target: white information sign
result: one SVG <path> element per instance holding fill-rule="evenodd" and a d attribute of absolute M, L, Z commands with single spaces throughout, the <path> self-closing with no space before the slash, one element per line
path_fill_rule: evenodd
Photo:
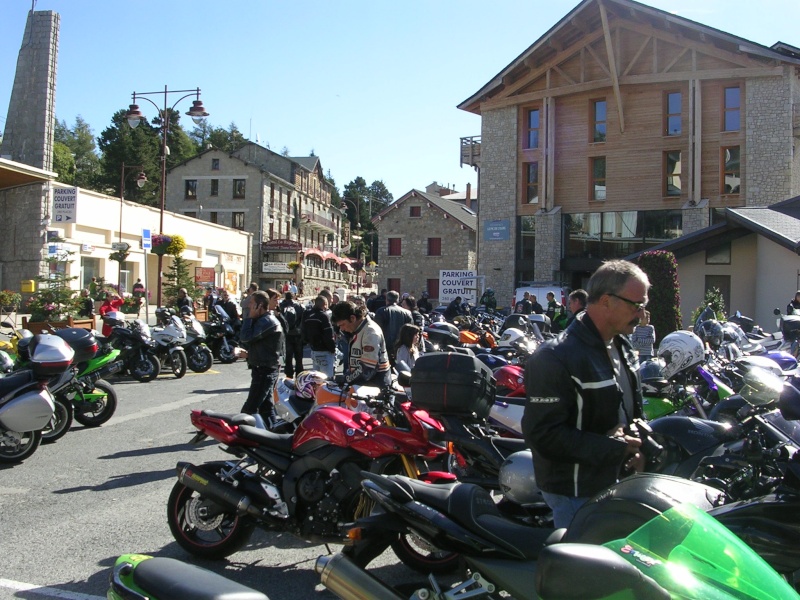
<path fill-rule="evenodd" d="M 477 299 L 477 283 L 475 270 L 440 270 L 439 287 L 439 299 L 442 304 L 448 304 L 457 297 L 461 297 L 463 301 L 475 306 Z"/>
<path fill-rule="evenodd" d="M 53 188 L 53 223 L 74 223 L 76 220 L 77 188 L 72 187 L 66 188 Z"/>

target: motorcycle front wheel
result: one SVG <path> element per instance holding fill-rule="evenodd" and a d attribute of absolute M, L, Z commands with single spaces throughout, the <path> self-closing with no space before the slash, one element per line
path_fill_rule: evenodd
<path fill-rule="evenodd" d="M 128 368 L 132 377 L 138 381 L 143 382 L 148 382 L 153 380 L 160 374 L 161 368 L 160 361 L 155 355 L 148 353 L 141 353 L 131 359 L 131 363 Z"/>
<path fill-rule="evenodd" d="M 195 556 L 206 559 L 220 559 L 235 553 L 247 543 L 255 527 L 253 521 L 237 515 L 235 510 L 227 509 L 220 506 L 177 481 L 168 499 L 167 516 L 170 529 L 177 543 L 185 550 Z"/>
<path fill-rule="evenodd" d="M 116 391 L 111 384 L 104 380 L 100 379 L 94 383 L 94 389 L 90 392 L 84 392 L 84 396 L 79 409 L 74 413 L 74 419 L 79 423 L 87 427 L 97 427 L 108 421 L 113 415 L 116 409 L 118 400 Z"/>
<path fill-rule="evenodd" d="M 0 431 L 0 464 L 16 464 L 30 457 L 37 449 L 41 442 L 41 431 L 24 432 L 20 433 L 4 431 Z"/>
<path fill-rule="evenodd" d="M 72 425 L 74 412 L 72 402 L 60 394 L 54 397 L 54 413 L 47 425 L 42 430 L 42 443 L 53 443 L 65 435 Z"/>
<path fill-rule="evenodd" d="M 182 349 L 170 353 L 168 356 L 167 361 L 175 377 L 179 379 L 185 375 L 187 370 L 187 358 L 185 353 Z"/>
<path fill-rule="evenodd" d="M 235 345 L 229 342 L 228 341 L 228 345 L 222 344 L 219 349 L 219 360 L 224 364 L 230 364 L 236 361 L 237 357 L 235 353 Z"/>
<path fill-rule="evenodd" d="M 202 373 L 208 371 L 213 364 L 213 353 L 206 345 L 202 344 L 194 347 L 187 355 L 188 366 L 193 372 Z"/>

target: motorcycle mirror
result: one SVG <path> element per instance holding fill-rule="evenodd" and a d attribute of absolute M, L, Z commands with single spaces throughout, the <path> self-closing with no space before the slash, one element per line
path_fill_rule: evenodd
<path fill-rule="evenodd" d="M 773 314 L 777 316 L 781 314 L 781 312 L 779 308 L 775 308 L 773 311 Z"/>

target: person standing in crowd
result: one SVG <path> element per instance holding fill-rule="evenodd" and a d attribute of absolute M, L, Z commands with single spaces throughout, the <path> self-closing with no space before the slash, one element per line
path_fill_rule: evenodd
<path fill-rule="evenodd" d="M 553 322 L 555 319 L 561 304 L 557 301 L 553 292 L 547 292 L 546 296 L 547 302 L 547 308 L 545 311 L 545 315 Z"/>
<path fill-rule="evenodd" d="M 487 311 L 493 312 L 496 311 L 497 306 L 497 302 L 493 288 L 487 288 L 484 292 L 480 299 L 479 304 L 485 306 Z"/>
<path fill-rule="evenodd" d="M 218 300 L 215 290 L 211 287 L 207 287 L 203 299 L 203 306 L 206 310 L 210 311 L 217 302 Z"/>
<path fill-rule="evenodd" d="M 303 371 L 303 345 L 301 325 L 302 325 L 303 309 L 301 305 L 295 301 L 293 293 L 289 291 L 284 294 L 284 298 L 279 305 L 280 311 L 284 318 L 287 326 L 286 335 L 286 356 L 284 372 L 287 377 L 294 377 L 294 373 L 299 373 Z"/>
<path fill-rule="evenodd" d="M 98 286 L 96 277 L 92 277 L 89 286 L 89 293 L 93 300 L 98 298 L 97 297 L 97 290 Z"/>
<path fill-rule="evenodd" d="M 645 461 L 639 451 L 641 440 L 623 433 L 623 426 L 642 416 L 642 399 L 636 359 L 627 336 L 633 332 L 648 301 L 649 279 L 639 267 L 627 261 L 616 260 L 604 263 L 588 281 L 588 304 L 562 335 L 546 343 L 528 358 L 525 373 L 527 401 L 522 421 L 522 430 L 526 443 L 532 450 L 536 482 L 553 513 L 555 528 L 567 527 L 578 508 L 595 494 L 617 481 L 621 467 L 641 472 Z"/>
<path fill-rule="evenodd" d="M 369 299 L 367 302 L 367 307 L 369 311 L 376 314 L 378 309 L 384 307 L 386 304 L 387 299 L 386 295 L 388 291 L 384 288 L 385 289 L 381 289 L 380 295 L 373 298 L 371 305 Z"/>
<path fill-rule="evenodd" d="M 340 330 L 350 334 L 349 362 L 345 381 L 350 384 L 372 384 L 382 389 L 391 388 L 391 367 L 389 362 L 385 339 L 379 326 L 367 317 L 366 307 L 358 307 L 350 301 L 337 303 L 332 312 L 332 321 Z"/>
<path fill-rule="evenodd" d="M 102 304 L 99 309 L 100 318 L 105 317 L 108 313 L 119 310 L 119 309 L 125 301 L 116 292 L 110 291 L 107 294 Z M 113 327 L 104 320 L 103 319 L 102 336 L 107 337 L 111 335 Z"/>
<path fill-rule="evenodd" d="M 181 308 L 185 306 L 190 308 L 193 313 L 195 308 L 194 304 L 194 300 L 188 296 L 188 292 L 186 288 L 179 288 L 177 298 L 175 303 L 176 309 L 179 313 Z"/>
<path fill-rule="evenodd" d="M 533 311 L 533 304 L 530 298 L 531 298 L 530 293 L 526 291 L 523 294 L 523 298 L 516 304 L 515 309 L 515 313 L 522 314 L 531 314 Z"/>
<path fill-rule="evenodd" d="M 641 362 L 652 358 L 654 353 L 654 347 L 656 339 L 656 335 L 654 327 L 650 323 L 650 312 L 645 309 L 642 313 L 639 323 L 634 329 L 630 339 L 634 350 L 638 352 L 639 361 Z"/>
<path fill-rule="evenodd" d="M 787 315 L 800 314 L 800 290 L 798 290 L 795 295 L 793 300 L 788 303 L 786 313 Z"/>
<path fill-rule="evenodd" d="M 243 294 L 241 305 L 242 318 L 246 318 L 248 315 L 250 303 L 250 296 L 256 291 L 258 291 L 258 284 L 255 282 L 251 282 L 247 289 Z"/>
<path fill-rule="evenodd" d="M 301 338 L 304 343 L 308 344 L 311 350 L 313 369 L 325 373 L 329 378 L 333 378 L 334 374 L 336 343 L 332 324 L 328 312 L 328 299 L 321 294 L 315 298 L 313 307 L 304 313 L 301 324 L 302 337 Z"/>
<path fill-rule="evenodd" d="M 292 293 L 294 298 L 297 298 L 298 292 L 298 287 L 295 282 L 294 278 L 291 282 L 289 291 Z"/>
<path fill-rule="evenodd" d="M 421 330 L 418 326 L 411 324 L 404 324 L 400 330 L 395 349 L 396 363 L 396 367 L 398 371 L 406 371 L 410 372 L 413 368 L 416 360 L 420 354 L 419 348 L 421 336 Z"/>
<path fill-rule="evenodd" d="M 462 305 L 462 298 L 458 295 L 454 300 L 449 303 L 444 312 L 444 316 L 448 321 L 452 321 L 456 317 L 462 314 L 461 303 Z"/>
<path fill-rule="evenodd" d="M 532 314 L 544 314 L 544 309 L 540 303 L 539 304 L 536 295 L 530 295 L 530 299 L 532 306 Z"/>
<path fill-rule="evenodd" d="M 585 310 L 588 296 L 586 291 L 580 288 L 571 292 L 568 297 L 568 309 L 571 314 L 567 322 L 567 328 L 579 313 Z"/>
<path fill-rule="evenodd" d="M 223 288 L 220 292 L 219 300 L 217 301 L 216 306 L 220 306 L 229 317 L 231 326 L 237 331 L 240 329 L 241 325 L 239 310 L 236 304 L 231 298 L 228 291 Z"/>
<path fill-rule="evenodd" d="M 374 321 L 382 330 L 389 355 L 390 362 L 394 365 L 394 347 L 401 328 L 405 324 L 409 324 L 413 323 L 413 318 L 411 312 L 397 304 L 401 295 L 396 291 L 392 290 L 386 293 L 386 306 L 380 308 L 376 311 Z"/>
<path fill-rule="evenodd" d="M 140 314 L 142 305 L 146 300 L 145 298 L 146 294 L 146 289 L 139 277 L 136 282 L 132 288 L 132 295 L 137 301 L 137 316 Z"/>
<path fill-rule="evenodd" d="M 418 305 L 414 296 L 410 295 L 401 301 L 401 306 L 410 312 L 412 316 L 412 321 L 421 331 L 424 327 L 424 318 L 422 314 L 418 309 Z"/>
<path fill-rule="evenodd" d="M 93 318 L 95 314 L 94 311 L 94 302 L 90 296 L 89 289 L 85 288 L 81 290 L 80 297 L 80 309 L 78 316 L 85 318 Z"/>
<path fill-rule="evenodd" d="M 420 299 L 417 303 L 420 313 L 424 314 L 428 314 L 434 309 L 429 299 L 429 294 L 427 291 L 423 291 Z"/>
<path fill-rule="evenodd" d="M 283 328 L 276 314 L 279 296 L 277 291 L 269 288 L 266 292 L 256 291 L 249 295 L 250 303 L 248 315 L 244 318 L 239 338 L 247 350 L 247 362 L 251 372 L 251 382 L 247 399 L 239 412 L 249 414 L 260 414 L 268 426 L 274 421 L 274 407 L 270 397 L 280 371 L 280 362 L 284 352 L 285 337 Z"/>

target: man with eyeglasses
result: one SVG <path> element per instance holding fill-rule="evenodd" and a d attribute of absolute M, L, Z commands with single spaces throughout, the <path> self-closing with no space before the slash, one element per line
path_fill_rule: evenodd
<path fill-rule="evenodd" d="M 554 515 L 555 527 L 567 527 L 578 508 L 594 495 L 617 481 L 622 470 L 642 471 L 645 462 L 639 451 L 641 440 L 623 433 L 623 427 L 642 415 L 642 397 L 637 371 L 637 360 L 627 337 L 638 324 L 648 300 L 649 279 L 639 267 L 627 261 L 616 260 L 604 263 L 592 276 L 587 285 L 588 305 L 558 337 L 542 346 L 529 358 L 525 372 L 527 402 L 522 423 L 525 440 L 532 450 L 536 481 Z"/>

